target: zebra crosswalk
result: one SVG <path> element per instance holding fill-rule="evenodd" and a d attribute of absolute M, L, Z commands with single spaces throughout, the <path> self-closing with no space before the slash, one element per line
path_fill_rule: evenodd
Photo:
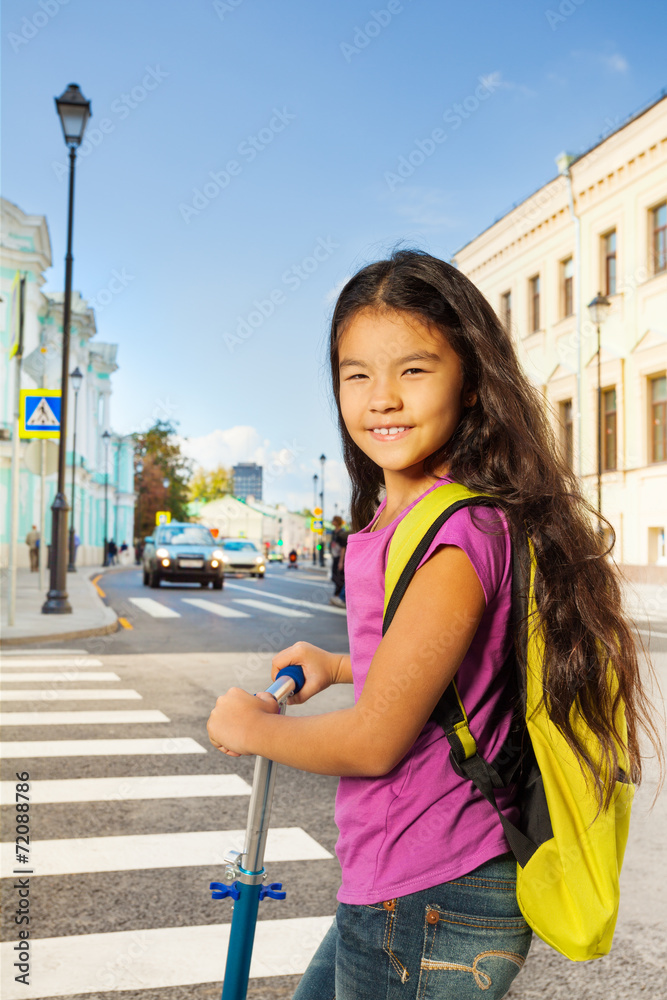
<path fill-rule="evenodd" d="M 225 582 L 225 591 L 235 591 L 252 596 L 227 598 L 226 592 L 219 600 L 209 600 L 201 598 L 181 597 L 176 599 L 176 605 L 168 604 L 153 597 L 129 597 L 127 601 L 142 613 L 156 619 L 177 619 L 182 617 L 182 612 L 178 610 L 179 603 L 224 618 L 252 618 L 252 611 L 260 611 L 266 614 L 292 618 L 311 618 L 317 613 L 346 616 L 345 609 L 329 605 L 323 592 L 321 602 L 286 596 L 266 589 L 262 586 L 262 590 L 241 584 Z M 240 610 L 239 605 L 250 610 Z"/>
<path fill-rule="evenodd" d="M 188 829 L 188 800 L 200 798 L 246 805 L 252 788 L 238 773 L 192 773 L 186 762 L 200 759 L 210 751 L 196 739 L 178 733 L 178 725 L 159 709 L 104 709 L 95 703 L 144 700 L 141 684 L 127 688 L 118 672 L 106 670 L 101 660 L 79 653 L 42 650 L 30 656 L 13 654 L 0 657 L 0 724 L 23 737 L 22 727 L 63 726 L 63 739 L 4 739 L 0 752 L 19 773 L 28 765 L 31 773 L 39 772 L 34 760 L 72 759 L 65 774 L 78 767 L 90 775 L 92 758 L 109 758 L 112 776 L 47 778 L 30 781 L 30 806 L 67 805 L 68 825 L 63 836 L 32 839 L 21 864 L 13 837 L 0 848 L 1 876 L 13 878 L 29 862 L 31 881 L 99 877 L 117 879 L 151 872 L 206 867 L 222 872 L 226 850 L 242 846 L 245 831 L 239 827 L 224 829 Z M 148 926 L 141 919 L 134 930 L 122 913 L 116 916 L 120 930 L 59 935 L 30 937 L 30 984 L 15 981 L 16 939 L 1 943 L 0 994 L 3 999 L 61 997 L 90 994 L 101 998 L 123 990 L 146 991 L 222 982 L 230 928 L 229 922 L 173 926 Z M 251 978 L 294 976 L 302 973 L 331 923 L 332 916 L 294 917 L 265 919 L 258 922 Z M 183 800 L 183 830 L 150 829 L 151 811 L 143 811 L 141 833 L 126 824 L 112 835 L 72 837 L 79 809 L 83 818 L 96 803 L 135 803 L 138 810 L 156 800 Z M 301 862 L 318 865 L 334 855 L 302 827 L 280 824 L 268 830 L 266 863 Z M 73 726 L 132 725 L 133 738 L 68 738 Z M 15 804 L 15 781 L 1 781 L 0 804 L 8 806 Z M 150 774 L 150 763 L 168 755 L 174 762 L 173 773 Z M 141 736 L 144 726 L 159 722 L 174 735 Z M 188 599 L 195 608 L 205 611 L 218 603 Z M 279 604 L 280 610 L 300 617 L 308 612 Z M 234 604 L 225 607 L 237 616 L 251 616 Z M 111 761 L 124 758 L 120 775 Z M 102 926 L 114 928 L 113 915 Z"/>

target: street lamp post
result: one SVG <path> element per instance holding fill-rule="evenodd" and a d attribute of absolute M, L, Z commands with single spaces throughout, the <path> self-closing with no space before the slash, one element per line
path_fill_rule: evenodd
<path fill-rule="evenodd" d="M 607 317 L 611 304 L 607 297 L 598 292 L 596 296 L 588 305 L 590 319 L 595 324 L 597 332 L 597 499 L 598 521 L 598 532 L 601 536 L 603 532 L 601 519 L 602 509 L 602 401 L 601 378 L 601 325 Z"/>
<path fill-rule="evenodd" d="M 321 468 L 320 491 L 320 506 L 322 510 L 322 521 L 323 531 L 321 536 L 322 542 L 320 550 L 320 566 L 324 566 L 324 540 L 325 536 L 324 527 L 324 520 L 325 516 L 324 511 L 324 469 L 326 457 L 323 453 L 320 457 Z"/>
<path fill-rule="evenodd" d="M 67 408 L 72 278 L 72 250 L 74 183 L 76 150 L 81 143 L 87 122 L 91 114 L 90 102 L 86 100 L 77 84 L 70 84 L 65 92 L 55 101 L 70 159 L 67 246 L 65 261 L 65 290 L 63 306 L 63 324 L 61 390 L 61 417 L 57 490 L 52 507 L 52 544 L 50 578 L 50 588 L 42 608 L 42 614 L 64 614 L 72 612 L 66 588 L 67 515 L 69 510 L 65 493 L 65 467 L 67 436 Z"/>
<path fill-rule="evenodd" d="M 78 394 L 82 384 L 84 376 L 77 366 L 70 375 L 74 394 L 73 450 L 72 465 L 71 514 L 69 540 L 69 564 L 67 568 L 68 572 L 76 572 L 76 568 L 75 561 L 76 557 L 75 530 L 75 488 L 76 454 L 77 413 L 78 403 Z"/>
<path fill-rule="evenodd" d="M 102 439 L 104 444 L 104 535 L 103 558 L 103 566 L 108 566 L 108 452 L 111 435 L 107 429 L 102 435 Z"/>
<path fill-rule="evenodd" d="M 317 498 L 318 474 L 313 474 L 313 517 L 316 507 L 317 509 Z M 317 536 L 315 532 L 313 532 L 313 551 L 312 560 L 314 566 L 317 560 Z"/>

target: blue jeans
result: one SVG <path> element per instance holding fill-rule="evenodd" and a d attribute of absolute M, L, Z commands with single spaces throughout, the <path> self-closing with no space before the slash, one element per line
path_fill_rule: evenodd
<path fill-rule="evenodd" d="M 490 860 L 466 875 L 435 887 L 372 905 L 339 904 L 335 919 L 294 993 L 294 1000 L 471 1000 L 501 1000 L 524 963 L 533 935 L 520 911 L 516 899 L 516 862 L 510 853 Z"/>

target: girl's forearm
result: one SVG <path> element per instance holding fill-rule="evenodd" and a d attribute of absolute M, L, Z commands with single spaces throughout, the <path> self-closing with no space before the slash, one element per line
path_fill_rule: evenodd
<path fill-rule="evenodd" d="M 288 766 L 314 773 L 339 776 L 371 776 L 380 772 L 368 751 L 373 742 L 367 726 L 360 717 L 356 707 L 318 715 L 297 717 L 265 714 L 258 718 L 249 742 L 252 752 Z"/>
<path fill-rule="evenodd" d="M 351 659 L 349 654 L 341 654 L 335 675 L 335 679 L 334 683 L 353 683 L 353 678 L 351 664 Z"/>

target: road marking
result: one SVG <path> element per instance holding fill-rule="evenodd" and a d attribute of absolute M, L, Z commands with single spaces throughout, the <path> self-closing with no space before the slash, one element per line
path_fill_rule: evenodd
<path fill-rule="evenodd" d="M 133 627 L 126 617 L 119 617 L 118 620 L 122 627 L 128 630 L 133 630 Z"/>
<path fill-rule="evenodd" d="M 13 962 L 17 961 L 14 940 L 1 945 L 3 961 L 2 994 L 4 1000 L 36 1000 L 43 997 L 56 997 L 78 994 L 106 995 L 107 991 L 132 991 L 138 995 L 145 990 L 164 990 L 170 987 L 222 982 L 223 978 L 231 924 L 204 925 L 145 929 L 37 939 L 30 939 L 31 962 L 30 985 L 15 982 Z M 257 924 L 249 977 L 258 978 L 302 974 L 332 923 L 333 916 L 260 919 Z M 215 905 L 228 908 L 223 902 Z"/>
<path fill-rule="evenodd" d="M 290 604 L 314 609 L 320 611 L 341 615 L 346 615 L 345 609 L 300 599 L 286 597 L 272 592 L 268 592 L 262 589 L 261 594 L 263 597 L 267 597 Z M 241 585 L 235 584 L 226 584 L 230 588 L 243 591 L 249 593 L 258 594 L 258 590 Z"/>
<path fill-rule="evenodd" d="M 9 726 L 14 725 L 29 726 L 69 725 L 155 723 L 167 722 L 171 720 L 159 710 L 125 710 L 91 711 L 15 712 L 0 712 L 0 726 Z"/>
<path fill-rule="evenodd" d="M 286 617 L 296 617 L 300 618 L 309 617 L 313 617 L 309 614 L 304 612 L 294 610 L 290 608 L 284 608 L 261 601 L 250 599 L 242 599 L 236 598 L 232 599 L 237 603 L 260 610 L 266 611 Z"/>
<path fill-rule="evenodd" d="M 98 586 L 98 582 L 101 578 L 102 574 L 97 575 L 92 581 L 92 583 L 100 597 L 106 598 L 106 593 Z"/>
<path fill-rule="evenodd" d="M 42 658 L 36 657 L 20 660 L 16 660 L 12 657 L 2 657 L 0 660 L 0 669 L 7 667 L 17 668 L 40 667 L 60 668 L 67 667 L 94 667 L 103 666 L 102 661 L 96 658 L 88 658 L 84 657 L 74 658 L 66 658 L 56 661 L 50 658 Z"/>
<path fill-rule="evenodd" d="M 143 776 L 46 780 L 38 780 L 30 783 L 30 801 L 34 804 L 105 801 L 133 801 L 150 799 L 208 797 L 246 796 L 251 795 L 251 786 L 236 774 L 187 774 L 180 775 Z M 4 805 L 15 804 L 16 781 L 2 781 L 0 785 L 0 802 Z"/>
<path fill-rule="evenodd" d="M 47 689 L 8 689 L 0 691 L 0 701 L 40 701 L 45 702 L 58 700 L 71 701 L 106 700 L 126 700 L 143 699 L 137 691 L 130 689 L 77 689 L 49 688 Z"/>
<path fill-rule="evenodd" d="M 0 743 L 0 758 L 46 758 L 51 757 L 127 755 L 163 755 L 201 753 L 207 753 L 206 749 L 189 737 L 165 737 L 159 738 L 109 739 L 33 741 L 12 741 Z"/>
<path fill-rule="evenodd" d="M 330 591 L 333 586 L 333 582 L 322 582 L 322 577 L 318 577 L 298 574 L 299 575 L 281 576 L 271 574 L 271 582 L 286 582 L 313 585 L 325 588 Z"/>
<path fill-rule="evenodd" d="M 37 682 L 62 682 L 83 681 L 87 682 L 106 681 L 120 681 L 120 676 L 112 672 L 87 672 L 83 671 L 57 672 L 11 673 L 0 671 L 0 683 L 11 682 L 20 682 L 24 683 Z"/>
<path fill-rule="evenodd" d="M 247 618 L 251 616 L 246 613 L 222 604 L 197 598 L 191 599 L 184 598 L 182 602 L 223 617 L 236 618 Z"/>
<path fill-rule="evenodd" d="M 87 656 L 87 650 L 71 649 L 44 649 L 31 647 L 26 649 L 15 648 L 11 647 L 11 656 L 33 656 L 38 653 L 41 656 L 63 656 L 68 655 Z"/>
<path fill-rule="evenodd" d="M 179 613 L 155 600 L 143 597 L 138 598 L 130 596 L 129 601 L 141 610 L 155 618 L 176 618 L 181 617 Z"/>
<path fill-rule="evenodd" d="M 61 875 L 200 866 L 223 866 L 225 852 L 231 847 L 244 844 L 245 830 L 207 831 L 131 835 L 30 841 L 31 855 L 39 859 L 38 876 Z M 329 859 L 333 856 L 300 827 L 268 829 L 265 860 L 268 863 Z M 9 874 L 16 865 L 16 844 L 12 841 L 2 844 L 2 872 Z"/>

